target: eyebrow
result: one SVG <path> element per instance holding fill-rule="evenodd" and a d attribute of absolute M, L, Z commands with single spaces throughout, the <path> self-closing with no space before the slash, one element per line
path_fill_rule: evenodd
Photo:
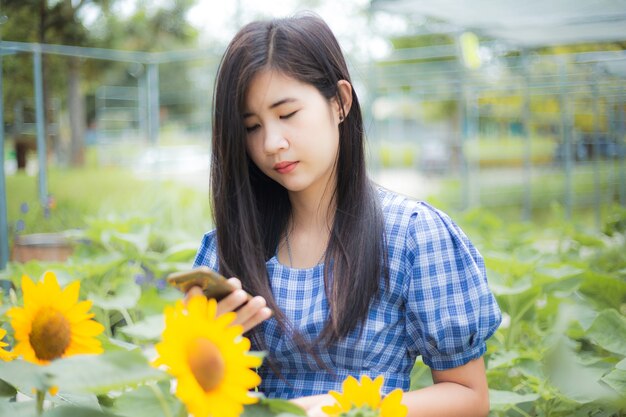
<path fill-rule="evenodd" d="M 274 103 L 269 106 L 269 109 L 273 109 L 284 104 L 289 103 L 295 102 L 298 100 L 294 98 L 284 98 Z M 243 113 L 243 119 L 253 116 L 254 114 L 250 112 L 247 112 Z"/>

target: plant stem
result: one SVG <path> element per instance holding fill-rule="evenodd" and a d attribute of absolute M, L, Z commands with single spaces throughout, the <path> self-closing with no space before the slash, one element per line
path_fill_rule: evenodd
<path fill-rule="evenodd" d="M 36 406 L 37 414 L 38 416 L 42 414 L 43 413 L 45 394 L 45 390 L 43 391 L 38 389 L 36 392 Z"/>
<path fill-rule="evenodd" d="M 532 416 L 521 409 L 515 405 L 513 405 L 512 408 L 513 409 L 517 412 L 521 414 L 522 416 L 527 417 L 532 417 Z"/>
<path fill-rule="evenodd" d="M 106 309 L 102 309 L 103 313 L 103 324 L 105 328 L 106 333 L 108 337 L 112 337 L 111 323 L 110 320 L 109 313 Z"/>
<path fill-rule="evenodd" d="M 120 310 L 120 312 L 126 321 L 127 325 L 133 325 L 134 323 L 127 309 L 124 308 Z"/>
<path fill-rule="evenodd" d="M 173 417 L 161 390 L 153 383 L 149 383 L 151 384 L 147 384 L 153 392 L 159 403 L 162 409 L 165 416 L 166 417 Z"/>

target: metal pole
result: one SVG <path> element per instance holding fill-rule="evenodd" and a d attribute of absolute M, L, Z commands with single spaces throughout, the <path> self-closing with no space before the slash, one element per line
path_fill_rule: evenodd
<path fill-rule="evenodd" d="M 148 122 L 149 140 L 151 145 L 156 145 L 158 141 L 159 131 L 159 77 L 158 64 L 152 63 L 148 65 L 148 78 L 147 82 L 148 96 Z"/>
<path fill-rule="evenodd" d="M 619 118 L 617 132 L 619 140 L 617 142 L 619 145 L 619 199 L 620 204 L 624 207 L 626 207 L 626 141 L 623 139 L 626 134 L 626 102 L 624 99 L 624 92 L 617 102 L 618 106 L 617 113 L 617 117 Z"/>
<path fill-rule="evenodd" d="M 141 134 L 150 143 L 150 133 L 148 121 L 148 117 L 147 113 L 148 109 L 147 103 L 148 99 L 147 84 L 147 73 L 145 72 L 137 77 L 138 81 L 138 105 L 139 127 L 140 136 Z"/>
<path fill-rule="evenodd" d="M 45 132 L 45 122 L 43 91 L 42 60 L 41 50 L 37 49 L 33 54 L 36 107 L 36 124 L 37 142 L 39 169 L 39 194 L 40 202 L 43 207 L 47 205 L 48 196 L 47 185 L 47 174 L 46 153 L 47 155 Z"/>
<path fill-rule="evenodd" d="M 471 182 L 470 177 L 471 171 L 469 166 L 470 164 L 468 154 L 469 147 L 468 144 L 468 104 L 465 81 L 461 81 L 458 88 L 459 95 L 458 100 L 458 111 L 460 134 L 461 141 L 460 146 L 460 153 L 461 171 L 460 169 L 461 177 L 460 181 L 461 189 L 461 209 L 464 210 L 469 208 L 470 204 L 470 190 Z"/>
<path fill-rule="evenodd" d="M 559 105 L 561 117 L 561 132 L 564 149 L 564 170 L 565 178 L 564 182 L 565 194 L 565 212 L 567 220 L 572 218 L 572 207 L 573 203 L 572 192 L 572 147 L 569 111 L 568 106 L 568 93 L 566 89 L 567 77 L 567 71 L 565 61 L 561 60 L 559 64 L 560 68 L 559 74 L 560 82 L 560 86 Z"/>
<path fill-rule="evenodd" d="M 523 86 L 524 90 L 523 95 L 522 122 L 524 139 L 526 143 L 524 158 L 525 188 L 522 218 L 526 221 L 530 220 L 532 216 L 532 144 L 530 132 L 530 118 L 531 120 L 530 103 L 529 86 L 530 84 L 528 64 L 528 57 L 524 54 L 522 61 L 524 77 L 524 82 Z"/>
<path fill-rule="evenodd" d="M 481 187 L 480 180 L 481 176 L 480 159 L 480 143 L 478 135 L 479 133 L 479 121 L 480 115 L 478 95 L 472 88 L 467 96 L 468 102 L 467 106 L 468 114 L 468 138 L 475 147 L 476 153 L 470 160 L 468 184 L 470 185 L 468 192 L 470 207 L 478 207 L 481 203 L 480 193 Z"/>
<path fill-rule="evenodd" d="M 594 68 L 592 71 L 592 78 L 591 82 L 592 92 L 592 99 L 593 117 L 594 121 L 593 126 L 594 131 L 592 148 L 593 152 L 593 167 L 594 189 L 594 210 L 596 227 L 600 230 L 601 224 L 601 204 L 600 175 L 600 153 L 600 118 L 599 97 L 596 73 Z"/>
<path fill-rule="evenodd" d="M 3 96 L 3 69 L 2 54 L 0 51 L 0 270 L 6 269 L 9 256 L 8 233 L 7 199 L 5 174 L 4 167 L 4 119 Z"/>

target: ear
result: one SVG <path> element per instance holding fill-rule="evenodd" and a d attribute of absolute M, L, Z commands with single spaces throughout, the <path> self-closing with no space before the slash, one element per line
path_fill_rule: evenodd
<path fill-rule="evenodd" d="M 348 114 L 351 108 L 352 102 L 352 87 L 350 83 L 346 80 L 341 80 L 337 82 L 338 90 L 338 97 L 334 98 L 333 100 L 336 119 L 338 124 L 342 123 L 345 118 Z"/>

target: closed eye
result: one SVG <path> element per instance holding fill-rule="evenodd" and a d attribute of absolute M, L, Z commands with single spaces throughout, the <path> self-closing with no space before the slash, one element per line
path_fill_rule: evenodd
<path fill-rule="evenodd" d="M 297 110 L 293 112 L 283 116 L 280 116 L 281 119 L 288 119 L 294 115 L 299 111 Z"/>
<path fill-rule="evenodd" d="M 259 123 L 258 125 L 257 123 L 256 125 L 248 127 L 247 125 L 245 128 L 248 133 L 249 133 L 254 131 L 260 127 Z"/>

